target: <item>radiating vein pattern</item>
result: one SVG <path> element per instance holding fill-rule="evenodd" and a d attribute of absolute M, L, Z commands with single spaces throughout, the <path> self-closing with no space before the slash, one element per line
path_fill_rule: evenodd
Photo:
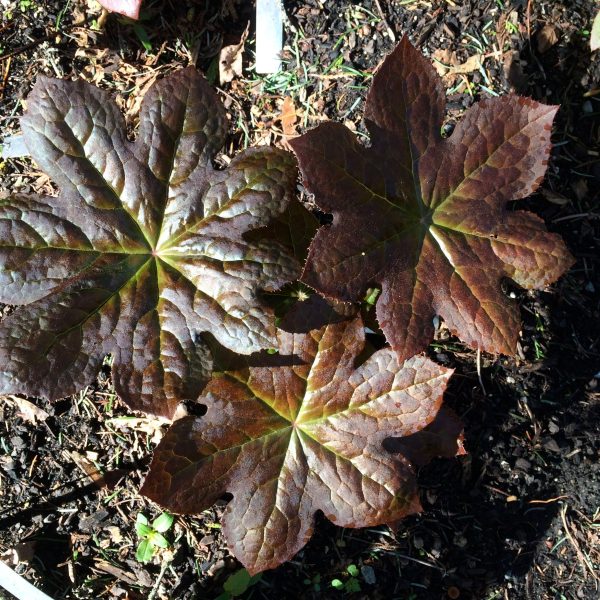
<path fill-rule="evenodd" d="M 377 71 L 367 98 L 364 116 L 372 144 L 365 148 L 344 125 L 328 122 L 291 141 L 307 188 L 314 193 L 317 206 L 334 216 L 331 225 L 320 229 L 311 244 L 302 280 L 327 297 L 345 301 L 361 301 L 369 287 L 378 286 L 382 289 L 375 309 L 379 323 L 388 341 L 403 360 L 424 350 L 433 336 L 433 316 L 440 315 L 450 330 L 471 346 L 494 353 L 514 353 L 520 326 L 517 306 L 501 290 L 501 278 L 507 276 L 526 288 L 541 288 L 555 281 L 573 262 L 561 238 L 546 231 L 542 220 L 529 212 L 508 212 L 506 203 L 532 194 L 543 179 L 551 148 L 550 135 L 556 108 L 513 95 L 483 100 L 467 111 L 449 138 L 442 139 L 440 129 L 444 112 L 444 88 L 429 62 L 404 38 Z"/>
<path fill-rule="evenodd" d="M 171 417 L 180 401 L 194 401 L 211 373 L 212 359 L 200 336 L 207 331 L 226 347 L 244 354 L 271 347 L 277 342 L 273 315 L 258 298 L 261 290 L 275 290 L 298 276 L 300 268 L 289 241 L 271 236 L 269 227 L 287 212 L 292 200 L 296 170 L 291 155 L 271 148 L 250 149 L 233 158 L 227 170 L 215 171 L 211 160 L 224 143 L 227 127 L 224 109 L 207 83 L 194 68 L 187 68 L 152 85 L 142 104 L 139 132 L 134 143 L 128 142 L 125 121 L 110 95 L 86 83 L 40 78 L 30 95 L 22 126 L 33 159 L 60 187 L 59 197 L 13 196 L 0 201 L 0 302 L 23 306 L 0 323 L 0 391 L 58 398 L 73 393 L 92 382 L 107 354 L 113 354 L 113 377 L 118 394 L 133 408 Z M 254 230 L 265 235 L 247 237 Z"/>
<path fill-rule="evenodd" d="M 400 365 L 392 349 L 379 350 L 360 366 L 354 366 L 365 344 L 363 323 L 359 317 L 327 322 L 324 303 L 310 300 L 285 318 L 292 331 L 299 331 L 309 312 L 323 311 L 325 325 L 305 333 L 279 332 L 279 356 L 260 366 L 260 357 L 251 357 L 243 368 L 214 375 L 199 400 L 209 408 L 204 418 L 187 417 L 175 422 L 155 451 L 153 462 L 141 492 L 175 512 L 201 513 L 226 491 L 234 494 L 223 518 L 223 529 L 231 549 L 252 573 L 273 567 L 290 558 L 310 539 L 315 511 L 320 509 L 330 520 L 342 526 L 361 527 L 391 522 L 419 509 L 415 478 L 409 461 L 401 455 L 391 456 L 381 445 L 385 438 L 410 436 L 426 428 L 438 414 L 450 371 L 421 356 Z M 455 437 L 449 443 L 452 455 L 457 451 L 456 432 L 442 435 Z M 433 455 L 443 445 L 434 443 Z"/>

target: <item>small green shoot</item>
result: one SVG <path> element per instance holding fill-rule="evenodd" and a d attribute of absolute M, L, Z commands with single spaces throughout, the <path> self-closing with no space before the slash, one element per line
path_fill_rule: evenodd
<path fill-rule="evenodd" d="M 378 288 L 369 288 L 366 293 L 364 300 L 364 302 L 371 306 L 374 306 L 379 295 L 381 290 Z"/>
<path fill-rule="evenodd" d="M 58 31 L 60 28 L 61 23 L 64 16 L 67 10 L 70 8 L 71 0 L 67 0 L 66 4 L 65 5 L 59 12 L 56 18 L 55 25 L 55 29 Z"/>
<path fill-rule="evenodd" d="M 331 581 L 331 587 L 339 591 L 342 591 L 346 593 L 354 593 L 362 591 L 362 590 L 359 578 L 360 572 L 359 568 L 355 564 L 351 564 L 346 568 L 346 573 L 349 577 L 344 581 L 340 579 L 336 578 Z"/>
<path fill-rule="evenodd" d="M 314 592 L 320 592 L 321 590 L 321 575 L 317 573 L 311 578 L 307 578 L 302 581 L 306 585 L 311 586 Z"/>
<path fill-rule="evenodd" d="M 157 548 L 166 549 L 170 547 L 170 543 L 163 534 L 169 530 L 173 524 L 175 518 L 170 513 L 164 512 L 150 523 L 147 517 L 142 513 L 137 514 L 135 528 L 137 534 L 141 539 L 136 551 L 136 558 L 139 562 L 146 563 L 151 561 L 157 550 Z"/>
<path fill-rule="evenodd" d="M 133 30 L 147 53 L 152 53 L 153 47 L 147 32 L 145 28 L 141 25 L 137 23 L 133 23 Z"/>
<path fill-rule="evenodd" d="M 246 592 L 248 588 L 257 583 L 263 577 L 259 574 L 252 577 L 244 567 L 229 576 L 223 586 L 223 593 L 217 597 L 217 600 L 228 600 L 240 596 Z"/>
<path fill-rule="evenodd" d="M 342 590 L 344 586 L 344 584 L 342 580 L 336 578 L 331 581 L 331 587 L 333 587 L 335 589 Z"/>

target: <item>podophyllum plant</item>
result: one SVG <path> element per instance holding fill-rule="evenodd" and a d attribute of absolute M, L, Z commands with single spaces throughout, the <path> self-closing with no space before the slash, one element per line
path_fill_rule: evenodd
<path fill-rule="evenodd" d="M 277 345 L 273 312 L 259 300 L 259 290 L 273 290 L 297 278 L 301 267 L 285 237 L 274 238 L 277 223 L 292 201 L 297 171 L 291 154 L 271 148 L 250 149 L 236 156 L 225 171 L 216 171 L 210 161 L 222 146 L 228 129 L 224 109 L 211 88 L 195 69 L 189 67 L 154 84 L 143 101 L 136 143 L 128 142 L 124 119 L 109 94 L 85 83 L 40 78 L 30 95 L 22 126 L 31 157 L 58 183 L 62 193 L 57 197 L 13 196 L 0 201 L 0 302 L 23 306 L 0 322 L 0 392 L 57 398 L 72 394 L 94 380 L 107 354 L 113 354 L 112 375 L 117 394 L 132 408 L 170 417 L 181 400 L 195 400 L 212 371 L 210 353 L 200 337 L 205 331 L 236 352 L 249 353 Z"/>
<path fill-rule="evenodd" d="M 323 210 L 333 213 L 333 224 L 320 230 L 312 243 L 302 279 L 326 296 L 357 302 L 376 284 L 382 288 L 375 310 L 391 348 L 367 351 L 361 317 L 341 315 L 316 297 L 293 308 L 276 329 L 272 312 L 258 299 L 260 290 L 273 290 L 300 275 L 294 230 L 306 228 L 305 212 L 290 217 L 296 168 L 288 153 L 266 148 L 244 151 L 222 172 L 210 164 L 225 137 L 225 111 L 198 72 L 188 68 L 155 84 L 144 101 L 136 143 L 127 142 L 124 120 L 108 95 L 86 84 L 41 79 L 30 96 L 23 127 L 32 156 L 62 188 L 60 197 L 13 196 L 0 202 L 0 302 L 25 305 L 0 322 L 0 393 L 24 393 L 54 398 L 74 392 L 93 380 L 107 354 L 113 354 L 113 378 L 117 392 L 131 407 L 171 417 L 180 400 L 197 400 L 207 406 L 207 415 L 176 420 L 158 446 L 142 492 L 174 512 L 200 512 L 227 491 L 233 494 L 222 525 L 231 550 L 253 574 L 291 558 L 310 538 L 317 509 L 338 525 L 360 527 L 392 522 L 420 508 L 413 469 L 436 455 L 454 456 L 460 448 L 460 423 L 440 402 L 451 371 L 418 354 L 431 340 L 435 313 L 470 345 L 493 352 L 513 352 L 519 328 L 518 307 L 501 292 L 500 279 L 506 275 L 525 287 L 539 288 L 555 280 L 572 262 L 560 237 L 546 232 L 541 220 L 529 212 L 508 212 L 506 202 L 531 194 L 544 176 L 555 108 L 515 96 L 483 101 L 469 111 L 448 140 L 439 135 L 444 109 L 442 84 L 429 63 L 404 39 L 378 70 L 367 100 L 366 119 L 372 146 L 363 147 L 346 127 L 330 122 L 292 141 L 306 184 Z M 223 363 L 223 350 L 208 351 L 217 343 L 239 354 Z M 291 235 L 280 235 L 283 221 L 292 226 Z M 251 354 L 267 347 L 279 352 Z"/>
<path fill-rule="evenodd" d="M 416 481 L 409 457 L 418 452 L 417 465 L 436 455 L 454 456 L 459 448 L 457 440 L 460 432 L 449 419 L 446 426 L 433 428 L 423 437 L 414 435 L 433 422 L 439 410 L 446 385 L 452 371 L 420 355 L 401 364 L 391 348 L 380 349 L 363 362 L 359 358 L 365 350 L 364 326 L 360 317 L 339 318 L 326 304 L 313 298 L 288 312 L 279 332 L 279 355 L 251 357 L 243 365 L 215 374 L 198 400 L 209 408 L 204 417 L 184 417 L 173 424 L 157 448 L 142 493 L 176 513 L 200 513 L 228 491 L 234 496 L 224 514 L 222 528 L 230 549 L 251 574 L 282 564 L 303 547 L 313 533 L 315 511 L 321 510 L 329 520 L 343 527 L 363 527 L 395 522 L 406 515 L 420 510 Z M 388 437 L 402 438 L 394 455 L 384 450 L 382 444 Z"/>
<path fill-rule="evenodd" d="M 316 205 L 334 216 L 331 226 L 321 228 L 312 243 L 302 280 L 325 296 L 345 301 L 361 301 L 369 287 L 382 286 L 375 310 L 381 329 L 402 360 L 424 350 L 434 335 L 433 316 L 440 315 L 450 330 L 470 345 L 492 353 L 515 353 L 520 323 L 517 304 L 504 294 L 499 283 L 506 276 L 525 288 L 540 289 L 557 279 L 573 262 L 559 235 L 547 233 L 542 220 L 530 212 L 507 210 L 506 203 L 530 195 L 543 179 L 550 151 L 552 122 L 557 108 L 514 95 L 483 100 L 467 111 L 449 138 L 440 136 L 445 104 L 443 83 L 429 62 L 404 38 L 376 73 L 366 102 L 365 121 L 372 138 L 369 148 L 360 144 L 354 134 L 342 124 L 329 122 L 291 141 L 308 189 L 315 194 Z"/>

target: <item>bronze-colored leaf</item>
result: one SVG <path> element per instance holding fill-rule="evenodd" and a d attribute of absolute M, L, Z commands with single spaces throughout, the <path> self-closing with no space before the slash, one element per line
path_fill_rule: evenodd
<path fill-rule="evenodd" d="M 176 513 L 200 513 L 226 492 L 234 494 L 221 522 L 230 549 L 252 574 L 276 566 L 289 559 L 303 547 L 312 534 L 315 511 L 321 510 L 329 520 L 343 527 L 364 527 L 393 522 L 420 509 L 412 463 L 402 454 L 390 454 L 383 449 L 383 441 L 391 437 L 409 438 L 435 420 L 451 371 L 420 355 L 401 364 L 390 348 L 377 351 L 360 366 L 355 364 L 366 342 L 361 317 L 346 319 L 316 303 L 308 302 L 294 314 L 287 328 L 306 332 L 302 322 L 319 312 L 326 323 L 305 333 L 279 332 L 279 356 L 250 357 L 246 367 L 214 375 L 199 400 L 209 408 L 202 418 L 186 417 L 174 423 L 157 448 L 142 493 Z M 440 440 L 421 442 L 429 459 L 435 445 L 444 454 L 456 441 L 461 429 L 449 428 L 430 434 Z"/>
<path fill-rule="evenodd" d="M 451 331 L 471 346 L 495 353 L 514 353 L 520 325 L 517 305 L 502 292 L 500 281 L 506 275 L 524 287 L 539 289 L 556 280 L 574 262 L 559 235 L 546 232 L 543 221 L 529 212 L 507 210 L 506 203 L 530 195 L 542 181 L 549 156 L 552 122 L 557 108 L 513 95 L 483 100 L 468 111 L 447 140 L 439 134 L 444 110 L 444 89 L 431 64 L 404 39 L 379 68 L 367 98 L 365 120 L 371 136 L 371 147 L 364 147 L 344 125 L 328 122 L 289 142 L 299 160 L 306 187 L 315 194 L 317 206 L 333 215 L 333 224 L 320 229 L 312 243 L 302 280 L 325 296 L 346 301 L 360 301 L 369 287 L 382 286 L 376 306 L 377 319 L 387 339 L 403 359 L 423 351 L 434 335 L 433 317 L 440 314 Z"/>
<path fill-rule="evenodd" d="M 214 170 L 211 160 L 224 143 L 227 127 L 224 109 L 205 79 L 191 67 L 163 79 L 149 90 L 142 105 L 139 132 L 135 143 L 128 142 L 124 120 L 109 94 L 85 83 L 40 78 L 28 99 L 28 110 L 21 124 L 33 159 L 61 188 L 60 197 L 14 196 L 0 202 L 0 302 L 23 306 L 0 323 L 0 391 L 55 398 L 74 393 L 93 380 L 107 354 L 113 354 L 113 377 L 117 393 L 133 408 L 171 417 L 180 401 L 195 400 L 211 372 L 211 355 L 199 336 L 207 331 L 226 347 L 245 355 L 277 344 L 274 316 L 258 297 L 261 290 L 274 290 L 298 277 L 302 250 L 282 226 L 289 208 L 295 214 L 302 209 L 292 204 L 296 175 L 293 155 L 272 148 L 250 149 L 236 156 L 225 171 Z"/>

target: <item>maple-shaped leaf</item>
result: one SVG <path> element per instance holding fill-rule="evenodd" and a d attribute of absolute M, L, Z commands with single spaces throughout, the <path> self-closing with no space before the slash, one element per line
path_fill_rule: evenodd
<path fill-rule="evenodd" d="M 315 512 L 320 509 L 330 521 L 345 527 L 362 527 L 395 522 L 400 518 L 420 509 L 412 465 L 404 456 L 387 453 L 381 445 L 386 438 L 410 436 L 433 421 L 441 405 L 443 393 L 452 372 L 421 355 L 399 364 L 396 354 L 389 348 L 377 351 L 359 366 L 355 364 L 365 345 L 364 327 L 360 316 L 328 323 L 305 333 L 279 332 L 279 356 L 262 357 L 262 366 L 251 366 L 214 375 L 199 400 L 208 407 L 205 417 L 186 417 L 174 423 L 158 446 L 141 492 L 175 513 L 201 513 L 227 491 L 233 495 L 221 522 L 230 549 L 252 574 L 282 564 L 303 547 L 312 534 Z M 314 320 L 318 305 L 310 301 L 296 312 L 294 331 L 304 331 L 303 322 Z M 456 454 L 458 430 L 442 431 L 437 446 L 444 454 L 449 445 L 446 436 L 452 436 Z"/>
<path fill-rule="evenodd" d="M 370 286 L 382 286 L 375 310 L 382 331 L 402 359 L 423 351 L 434 335 L 433 316 L 440 315 L 450 330 L 471 346 L 495 353 L 514 353 L 520 326 L 517 304 L 501 291 L 501 279 L 506 276 L 525 288 L 540 289 L 557 279 L 573 262 L 559 235 L 547 233 L 542 220 L 530 212 L 506 210 L 507 202 L 530 195 L 543 179 L 549 155 L 552 122 L 557 108 L 513 95 L 483 100 L 468 110 L 449 138 L 443 139 L 440 133 L 445 103 L 442 82 L 428 61 L 404 38 L 378 69 L 366 101 L 365 119 L 372 143 L 367 149 L 343 124 L 327 123 L 290 142 L 297 156 L 306 187 L 315 194 L 316 205 L 333 215 L 333 224 L 320 229 L 312 243 L 302 280 L 327 297 L 348 301 L 361 300 Z"/>
<path fill-rule="evenodd" d="M 137 20 L 139 16 L 142 0 L 98 0 L 101 5 L 108 10 L 128 17 Z"/>
<path fill-rule="evenodd" d="M 211 370 L 211 356 L 199 336 L 205 331 L 229 349 L 246 354 L 277 345 L 274 315 L 258 300 L 260 290 L 275 290 L 298 276 L 301 267 L 286 243 L 268 236 L 272 222 L 283 219 L 294 194 L 296 171 L 293 155 L 272 148 L 250 149 L 236 156 L 225 171 L 214 170 L 211 160 L 224 141 L 227 129 L 225 110 L 204 78 L 191 67 L 168 77 L 153 86 L 144 98 L 136 143 L 128 142 L 125 121 L 109 94 L 86 83 L 40 78 L 30 96 L 22 127 L 29 150 L 39 166 L 57 182 L 62 192 L 57 198 L 16 195 L 0 201 L 0 303 L 25 305 L 0 322 L 0 392 L 57 398 L 73 393 L 93 381 L 107 353 L 113 356 L 112 372 L 117 393 L 133 408 L 171 417 L 179 401 L 196 399 Z"/>

